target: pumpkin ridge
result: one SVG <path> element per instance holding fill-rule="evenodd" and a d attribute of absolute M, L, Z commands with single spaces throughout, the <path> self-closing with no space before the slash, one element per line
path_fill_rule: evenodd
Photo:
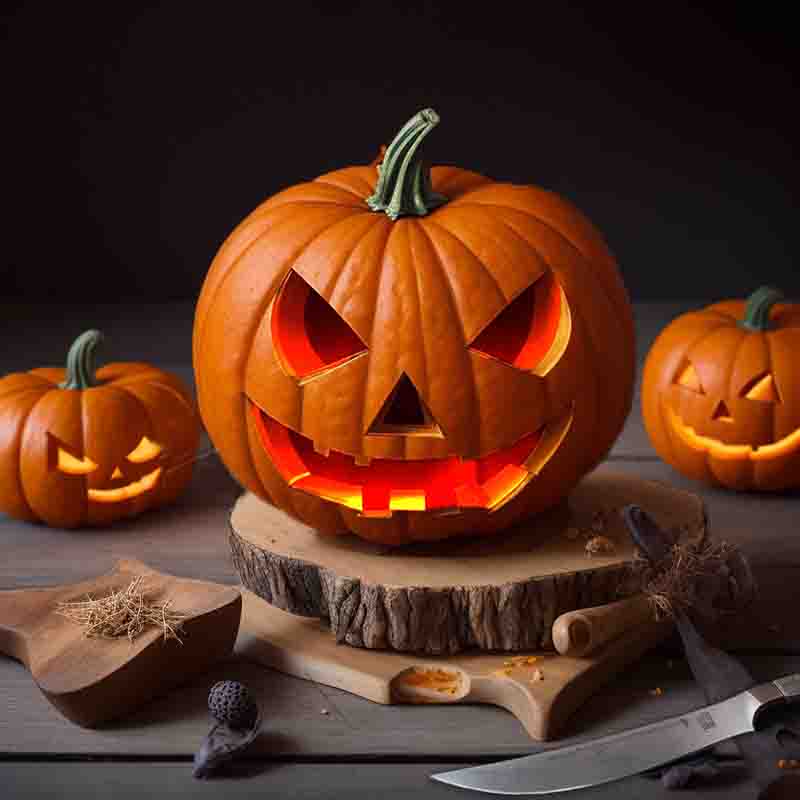
<path fill-rule="evenodd" d="M 535 214 L 525 210 L 499 204 L 481 203 L 466 203 L 465 206 L 488 207 L 511 214 L 519 213 L 536 221 L 565 243 L 570 249 L 577 253 L 580 258 L 586 265 L 594 264 L 594 259 L 580 248 L 574 241 L 548 222 Z M 605 269 L 586 270 L 587 272 L 596 277 L 596 282 L 611 305 L 617 312 L 622 311 L 616 299 L 609 291 L 609 287 L 603 279 L 598 277 Z M 515 232 L 518 236 L 527 242 L 527 237 L 521 233 L 505 218 L 498 216 L 498 220 Z M 527 243 L 536 251 L 542 261 L 547 264 L 546 260 L 542 257 L 535 245 Z M 619 321 L 622 315 L 618 314 L 615 318 Z"/>
<path fill-rule="evenodd" d="M 330 178 L 331 172 L 322 176 L 315 178 L 311 183 L 318 183 L 340 189 L 349 193 L 363 202 L 365 202 L 365 197 L 353 188 L 344 183 L 332 180 Z"/>
<path fill-rule="evenodd" d="M 448 291 L 451 309 L 458 320 L 462 335 L 462 340 L 465 348 L 468 346 L 464 323 L 459 310 L 449 273 L 447 269 L 445 268 L 441 254 L 431 234 L 426 228 L 425 223 L 430 221 L 430 219 L 421 218 L 417 220 L 418 228 L 428 242 L 432 250 Z"/>
<path fill-rule="evenodd" d="M 775 370 L 775 366 L 773 362 L 772 348 L 769 333 L 765 337 L 765 349 L 767 356 L 769 374 L 773 375 L 773 379 L 780 395 L 780 388 L 777 382 L 777 376 Z M 770 414 L 771 438 L 773 442 L 777 440 L 777 425 L 775 412 Z M 756 478 L 756 466 L 753 462 L 753 474 L 752 478 L 754 483 Z"/>
<path fill-rule="evenodd" d="M 248 355 L 238 364 L 237 375 L 238 386 L 244 386 L 250 356 L 253 351 L 253 341 L 259 326 L 263 321 L 267 308 L 272 302 L 277 289 L 291 268 L 286 266 L 298 260 L 311 244 L 332 227 L 342 221 L 346 217 L 340 217 L 321 229 L 287 258 L 276 272 L 276 276 L 270 291 L 266 292 L 248 323 L 248 327 L 240 341 L 240 349 Z M 256 485 L 262 484 L 258 472 L 254 464 L 252 454 L 249 447 L 249 438 L 246 421 L 248 416 L 247 399 L 246 395 L 242 392 L 242 398 L 245 405 L 243 416 L 245 424 L 238 426 L 238 439 L 244 438 L 244 442 L 239 441 L 242 449 L 247 452 L 247 457 L 250 473 L 249 477 L 255 476 L 257 480 Z M 286 221 L 293 224 L 295 221 L 291 219 Z M 223 286 L 224 281 L 219 285 L 218 290 Z M 225 278 L 230 276 L 232 269 Z"/>
<path fill-rule="evenodd" d="M 729 373 L 726 378 L 725 383 L 728 387 L 728 394 L 732 397 L 736 395 L 736 389 L 733 385 L 733 379 L 736 363 L 740 356 L 743 349 L 747 342 L 747 335 L 742 335 L 734 351 L 733 356 L 729 364 Z"/>
<path fill-rule="evenodd" d="M 602 389 L 608 385 L 599 371 L 599 359 L 593 338 L 587 328 L 587 324 L 583 318 L 583 314 L 573 314 L 573 324 L 577 323 L 580 327 L 581 336 L 591 356 L 587 360 L 593 375 L 596 394 L 598 401 L 597 406 L 594 410 L 594 419 L 595 423 L 592 427 L 593 430 L 602 429 L 600 422 L 600 409 L 604 407 L 602 402 L 605 398 Z M 619 432 L 615 431 L 612 440 L 604 446 L 598 456 L 590 455 L 589 447 L 585 449 L 584 462 L 591 468 L 597 465 L 608 452 Z M 627 419 L 627 413 L 622 419 Z"/>
<path fill-rule="evenodd" d="M 575 246 L 568 238 L 563 236 L 556 230 L 545 223 L 541 223 L 551 231 L 575 253 L 580 261 L 587 267 L 586 274 L 596 276 L 598 271 L 590 268 L 592 262 L 590 258 Z M 535 244 L 528 240 L 526 236 L 518 231 L 509 221 L 499 215 L 498 220 L 518 237 L 527 244 L 530 250 L 536 255 L 537 259 L 549 269 L 553 269 Z M 613 299 L 608 293 L 607 288 L 602 280 L 596 279 L 594 282 L 600 292 L 605 298 L 612 310 L 610 316 L 619 327 L 622 323 L 620 317 L 613 311 L 619 311 Z M 592 346 L 593 355 L 597 357 L 597 350 Z M 540 222 L 538 218 L 528 215 Z"/>
<path fill-rule="evenodd" d="M 278 213 L 284 206 L 265 209 L 263 216 L 255 217 L 257 209 L 231 233 L 222 245 L 214 259 L 205 280 L 197 305 L 193 330 L 192 352 L 194 361 L 199 355 L 197 348 L 205 332 L 205 326 L 209 309 L 213 307 L 219 293 L 233 270 L 237 268 L 241 261 L 262 238 L 285 224 L 293 223 L 295 219 L 284 211 L 276 222 L 269 223 L 269 216 L 273 213 Z M 252 223 L 264 227 L 226 263 L 218 260 L 237 232 L 247 230 Z M 221 268 L 220 274 L 216 274 L 215 267 L 218 263 Z M 295 212 L 294 208 L 288 208 L 288 212 Z M 319 208 L 326 207 L 321 203 Z"/>
<path fill-rule="evenodd" d="M 508 300 L 499 283 L 494 275 L 472 249 L 463 240 L 463 239 L 446 226 L 442 224 L 440 220 L 428 218 L 428 224 L 437 227 L 444 232 L 448 234 L 459 243 L 472 259 L 491 280 L 504 304 L 507 305 Z"/>
<path fill-rule="evenodd" d="M 29 373 L 20 372 L 7 375 L 0 381 L 0 401 L 4 401 L 20 392 L 36 390 L 49 390 L 57 387 L 56 385 L 42 378 L 42 384 L 37 384 L 31 383 L 29 384 L 21 383 L 3 392 L 3 382 L 8 378 L 19 376 L 27 378 L 35 379 L 39 376 L 34 376 Z"/>
<path fill-rule="evenodd" d="M 246 246 L 227 267 L 224 274 L 220 275 L 205 306 L 206 310 L 212 308 L 216 302 L 220 293 L 240 265 L 243 257 L 266 235 L 285 225 L 296 225 L 296 220 L 292 217 L 280 221 L 278 224 L 263 231 Z M 289 260 L 293 263 L 315 239 L 330 227 L 351 214 L 351 212 L 344 213 L 341 209 L 334 221 L 325 226 L 316 234 L 309 239 L 299 250 L 291 255 Z M 206 311 L 202 318 L 196 320 L 195 329 L 197 336 L 197 347 L 199 352 L 205 336 L 205 332 L 208 316 Z M 252 331 L 247 334 L 247 347 L 251 347 L 258 324 L 257 322 Z M 284 264 L 279 271 L 281 277 L 275 282 L 275 286 L 279 286 L 287 271 Z M 262 318 L 268 303 L 261 302 L 259 309 Z M 201 386 L 198 374 L 197 385 L 199 394 Z M 268 294 L 270 300 L 276 289 L 272 289 Z"/>
<path fill-rule="evenodd" d="M 464 323 L 460 315 L 449 272 L 445 267 L 442 256 L 430 232 L 425 225 L 430 222 L 430 217 L 416 220 L 416 228 L 427 242 L 431 250 L 433 258 L 439 268 L 443 282 L 447 289 L 451 312 L 458 319 L 463 347 L 463 351 L 466 365 L 471 376 L 469 397 L 470 413 L 479 418 L 479 400 L 475 385 L 476 381 L 472 359 L 468 355 L 468 343 Z M 475 428 L 469 450 L 479 452 L 481 435 L 479 430 Z"/>
<path fill-rule="evenodd" d="M 275 227 L 278 223 L 269 221 L 269 210 L 259 213 L 269 201 L 260 205 L 236 226 L 221 245 L 210 266 L 197 302 L 193 327 L 192 355 L 193 360 L 197 357 L 196 346 L 198 335 L 203 327 L 208 309 L 213 306 L 217 291 L 230 269 L 234 267 L 242 256 L 263 233 Z M 251 235 L 251 228 L 258 226 L 258 230 L 248 241 L 247 237 Z"/>
<path fill-rule="evenodd" d="M 386 234 L 383 240 L 377 273 L 378 277 L 375 283 L 375 293 L 373 297 L 372 308 L 376 306 L 379 294 L 389 240 L 394 229 L 394 225 L 390 223 L 386 226 Z M 369 370 L 365 370 L 365 374 L 363 390 L 358 393 L 360 408 L 359 418 L 360 422 L 360 429 L 362 436 L 370 423 L 365 418 L 367 391 L 369 376 Z M 370 329 L 368 339 L 368 358 L 371 359 L 375 333 L 375 314 L 373 313 L 370 320 Z M 375 216 L 383 221 L 388 219 L 385 215 Z"/>
<path fill-rule="evenodd" d="M 321 233 L 320 237 L 334 231 L 339 225 L 350 224 L 357 220 L 361 220 L 362 230 L 358 231 L 354 241 L 347 250 L 333 277 L 329 278 L 325 286 L 321 286 L 317 290 L 295 267 L 300 261 L 299 255 L 292 267 L 302 279 L 308 283 L 330 304 L 342 274 L 347 267 L 353 255 L 365 239 L 375 228 L 378 221 L 372 213 L 367 210 L 367 214 L 356 214 L 345 217 Z"/>
<path fill-rule="evenodd" d="M 157 387 L 169 393 L 181 401 L 188 410 L 195 411 L 195 407 L 190 397 L 169 384 L 162 381 L 163 373 L 159 370 L 147 373 L 152 377 L 148 378 L 142 373 L 138 373 L 134 376 L 115 381 L 110 385 L 124 389 L 131 385 L 143 383 Z"/>
<path fill-rule="evenodd" d="M 573 240 L 551 223 L 540 216 L 526 209 L 516 207 L 498 203 L 482 203 L 473 201 L 465 203 L 459 203 L 459 205 L 487 207 L 502 211 L 521 214 L 530 218 L 542 225 L 564 241 L 568 245 L 579 254 L 584 261 L 591 264 L 595 261 L 589 254 L 585 253 L 581 247 Z M 617 311 L 620 317 L 628 316 L 629 312 L 624 302 L 620 302 L 623 298 L 617 298 L 614 293 L 610 291 L 610 287 L 603 277 L 597 280 L 602 286 L 603 292 Z M 596 275 L 600 274 L 605 275 L 605 265 L 604 268 L 592 271 Z M 603 242 L 607 249 L 607 244 Z"/>
<path fill-rule="evenodd" d="M 22 474 L 22 447 L 24 439 L 25 429 L 32 415 L 34 410 L 50 391 L 46 389 L 24 414 L 19 424 L 18 446 L 14 454 L 14 461 L 16 465 L 16 479 L 18 483 L 19 491 L 19 496 L 24 505 L 24 509 L 31 519 L 37 519 L 38 516 L 31 506 L 26 492 Z"/>

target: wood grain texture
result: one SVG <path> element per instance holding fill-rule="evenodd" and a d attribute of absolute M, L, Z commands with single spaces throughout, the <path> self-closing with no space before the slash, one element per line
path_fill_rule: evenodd
<path fill-rule="evenodd" d="M 383 704 L 407 703 L 449 706 L 456 703 L 485 703 L 503 707 L 516 716 L 530 736 L 541 741 L 559 736 L 571 714 L 589 697 L 621 671 L 638 660 L 642 654 L 665 638 L 672 625 L 652 621 L 626 631 L 590 656 L 579 658 L 532 651 L 518 657 L 474 651 L 435 658 L 383 650 L 366 651 L 339 644 L 320 621 L 285 613 L 245 589 L 241 631 L 237 646 L 237 655 L 302 678 L 322 683 Z"/>
<path fill-rule="evenodd" d="M 0 651 L 23 662 L 46 698 L 66 717 L 79 725 L 91 727 L 126 714 L 203 671 L 213 662 L 226 656 L 232 651 L 238 630 L 241 611 L 241 595 L 236 589 L 206 582 L 185 580 L 161 574 L 134 560 L 123 560 L 107 575 L 80 583 L 52 588 L 0 591 Z M 142 576 L 148 600 L 155 603 L 169 602 L 171 610 L 184 616 L 179 640 L 165 640 L 159 627 L 148 627 L 131 642 L 126 636 L 114 639 L 86 637 L 84 627 L 55 612 L 59 603 L 102 597 L 125 588 L 138 576 Z"/>
<path fill-rule="evenodd" d="M 226 800 L 277 798 L 313 798 L 317 800 L 404 800 L 412 796 L 417 800 L 453 800 L 467 795 L 429 779 L 430 774 L 462 768 L 469 765 L 462 761 L 453 762 L 345 764 L 315 763 L 291 764 L 251 759 L 234 766 L 228 778 L 202 782 L 191 779 L 189 763 L 113 764 L 0 764 L 0 782 L 15 792 L 11 797 L 23 797 L 29 800 L 85 800 L 113 795 L 116 800 L 138 800 L 149 794 L 168 800 L 180 798 L 219 798 L 223 791 Z M 610 799 L 617 800 L 674 800 L 675 792 L 664 789 L 659 782 L 640 777 L 631 777 L 606 786 L 583 790 L 576 796 L 584 800 Z M 736 765 L 726 768 L 726 779 L 715 786 L 684 790 L 680 794 L 681 800 L 713 797 L 728 800 L 753 800 L 755 787 Z M 58 777 L 43 782 L 42 769 Z"/>
<path fill-rule="evenodd" d="M 627 580 L 634 550 L 617 511 L 630 502 L 648 509 L 665 528 L 679 530 L 686 539 L 697 543 L 706 537 L 706 516 L 702 501 L 696 495 L 643 481 L 602 466 L 578 485 L 565 506 L 526 521 L 503 535 L 391 549 L 346 536 L 325 537 L 250 494 L 240 499 L 232 512 L 230 541 L 234 562 L 245 586 L 263 599 L 290 613 L 328 620 L 337 642 L 365 648 L 434 654 L 452 654 L 468 649 L 518 651 L 553 647 L 551 633 L 554 620 L 566 611 L 603 604 L 637 588 Z M 588 558 L 585 547 L 593 527 L 614 542 L 614 552 Z M 603 525 L 596 527 L 596 514 L 603 514 Z M 568 536 L 570 529 L 587 535 Z"/>
<path fill-rule="evenodd" d="M 80 798 L 114 796 L 120 798 L 218 796 L 222 786 L 227 797 L 393 797 L 454 797 L 454 790 L 428 782 L 427 774 L 475 761 L 524 755 L 542 749 L 510 714 L 490 706 L 454 706 L 443 714 L 440 708 L 386 706 L 252 664 L 226 662 L 121 721 L 93 730 L 73 726 L 46 701 L 24 667 L 12 659 L 0 657 L 0 757 L 8 759 L 40 758 L 41 763 L 0 763 L 0 784 L 10 797 Z M 226 536 L 229 508 L 241 491 L 215 456 L 197 464 L 188 490 L 172 507 L 111 528 L 69 533 L 0 517 L 0 587 L 14 588 L 79 581 L 111 569 L 116 559 L 130 553 L 162 571 L 233 584 L 239 581 L 230 559 Z M 800 633 L 800 538 L 797 534 L 798 495 L 754 496 L 699 487 L 658 461 L 645 436 L 637 402 L 610 455 L 616 470 L 701 493 L 710 513 L 712 534 L 738 544 L 752 561 L 760 590 L 753 608 L 715 628 L 726 648 L 755 651 L 743 655 L 743 661 L 760 681 L 799 669 Z M 190 354 L 193 302 L 177 304 L 91 305 L 60 307 L 58 315 L 40 304 L 2 304 L 2 316 L 9 330 L 37 331 L 0 354 L 0 374 L 49 362 L 89 319 L 106 334 L 120 360 L 142 358 L 191 381 Z M 689 711 L 704 702 L 678 650 L 669 646 L 645 656 L 637 666 L 588 700 L 572 719 L 562 743 L 573 743 Z M 191 755 L 212 724 L 205 707 L 209 686 L 223 678 L 241 679 L 253 689 L 267 712 L 266 735 L 256 742 L 254 756 L 265 759 L 302 760 L 300 764 L 267 764 L 257 779 L 202 783 L 189 779 Z M 705 303 L 635 305 L 639 364 L 658 330 L 678 314 Z M 635 778 L 580 793 L 594 800 L 674 797 L 656 783 Z M 751 798 L 756 793 L 752 782 L 731 780 L 714 787 L 683 791 L 683 797 Z M 114 763 L 65 763 L 54 759 L 96 757 L 115 759 Z M 180 758 L 183 763 L 155 764 L 150 758 Z M 315 760 L 352 760 L 349 764 L 319 764 Z M 655 686 L 664 689 L 660 697 L 649 695 Z M 119 763 L 126 758 L 140 759 L 142 763 Z"/>

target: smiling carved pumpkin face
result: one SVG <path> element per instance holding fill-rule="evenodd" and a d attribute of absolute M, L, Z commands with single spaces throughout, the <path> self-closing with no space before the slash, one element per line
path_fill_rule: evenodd
<path fill-rule="evenodd" d="M 22 519 L 39 520 L 63 528 L 106 524 L 173 501 L 189 481 L 199 437 L 199 419 L 188 391 L 176 377 L 143 363 L 113 363 L 94 371 L 93 352 L 101 337 L 98 331 L 88 331 L 77 338 L 69 352 L 67 369 L 45 368 L 5 376 L 0 381 L 0 511 Z"/>
<path fill-rule="evenodd" d="M 664 459 L 688 477 L 736 489 L 776 490 L 800 486 L 800 372 L 796 366 L 800 340 L 800 306 L 775 305 L 782 295 L 774 290 L 763 287 L 746 302 L 730 300 L 678 318 L 662 332 L 648 355 L 643 376 L 643 416 L 653 445 Z"/>
<path fill-rule="evenodd" d="M 198 303 L 193 344 L 200 407 L 208 432 L 230 470 L 249 489 L 325 534 L 347 532 L 389 544 L 498 530 L 522 516 L 553 506 L 603 457 L 618 434 L 630 406 L 634 367 L 631 309 L 615 263 L 597 231 L 564 200 L 537 188 L 497 183 L 471 172 L 451 167 L 423 169 L 416 148 L 438 119 L 428 110 L 413 118 L 386 151 L 382 166 L 346 168 L 278 193 L 253 212 L 224 243 L 211 268 Z"/>

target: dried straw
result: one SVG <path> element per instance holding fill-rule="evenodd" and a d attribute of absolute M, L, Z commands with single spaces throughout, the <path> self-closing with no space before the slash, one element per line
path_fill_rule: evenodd
<path fill-rule="evenodd" d="M 701 544 L 677 543 L 673 545 L 667 558 L 661 563 L 653 565 L 639 554 L 634 563 L 634 571 L 640 576 L 642 588 L 653 605 L 657 618 L 672 617 L 678 612 L 686 612 L 693 609 L 710 616 L 716 616 L 721 609 L 716 602 L 725 592 L 725 586 L 730 576 L 729 561 L 738 555 L 736 548 L 726 541 L 715 542 L 707 541 Z"/>
<path fill-rule="evenodd" d="M 113 639 L 126 636 L 131 642 L 149 626 L 159 627 L 163 632 L 164 642 L 172 638 L 183 644 L 178 634 L 186 617 L 170 609 L 171 601 L 160 603 L 150 603 L 145 596 L 147 591 L 143 588 L 144 576 L 136 576 L 127 587 L 101 598 L 94 598 L 88 595 L 85 601 L 59 602 L 56 608 L 57 613 L 83 626 L 87 637 Z"/>

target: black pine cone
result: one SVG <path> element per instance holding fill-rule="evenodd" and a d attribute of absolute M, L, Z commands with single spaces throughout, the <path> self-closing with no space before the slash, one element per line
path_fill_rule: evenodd
<path fill-rule="evenodd" d="M 236 681 L 227 680 L 218 682 L 211 688 L 208 700 L 208 706 L 211 713 L 218 722 L 225 724 L 232 728 L 244 728 L 252 726 L 256 719 L 258 711 L 256 703 L 249 691 L 244 685 Z"/>

